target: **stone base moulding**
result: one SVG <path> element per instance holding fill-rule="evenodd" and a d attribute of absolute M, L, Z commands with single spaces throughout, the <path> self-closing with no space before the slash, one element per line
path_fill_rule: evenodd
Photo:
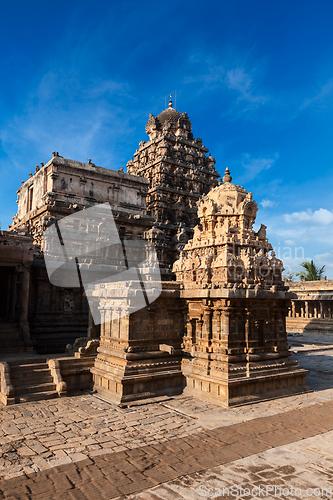
<path fill-rule="evenodd" d="M 183 305 L 179 297 L 179 284 L 162 282 L 162 293 L 153 303 L 139 310 L 118 318 L 114 311 L 120 310 L 121 298 L 114 298 L 112 287 L 103 289 L 103 297 L 100 301 L 101 314 L 105 320 L 101 326 L 101 338 L 97 356 L 92 371 L 94 384 L 92 388 L 102 395 L 118 403 L 125 403 L 142 399 L 164 396 L 170 396 L 182 393 L 184 386 L 184 379 L 181 369 L 182 353 L 181 344 L 184 327 Z M 128 293 L 134 293 L 136 288 L 133 281 Z"/>
<path fill-rule="evenodd" d="M 292 370 L 273 374 L 261 375 L 241 376 L 228 380 L 197 373 L 193 374 L 190 366 L 184 363 L 183 368 L 183 372 L 186 379 L 186 386 L 184 390 L 184 395 L 190 395 L 209 402 L 225 407 L 239 406 L 240 405 L 304 393 L 312 391 L 306 385 L 305 378 L 309 371 L 296 367 Z"/>

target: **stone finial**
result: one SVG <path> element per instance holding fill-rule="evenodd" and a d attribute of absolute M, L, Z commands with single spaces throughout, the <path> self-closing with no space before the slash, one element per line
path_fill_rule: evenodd
<path fill-rule="evenodd" d="M 37 165 L 35 171 L 36 174 L 39 170 L 39 165 Z"/>
<path fill-rule="evenodd" d="M 29 173 L 29 178 L 33 177 L 32 176 L 32 173 Z"/>
<path fill-rule="evenodd" d="M 59 156 L 59 152 L 55 151 L 52 152 L 53 157 L 58 157 Z"/>
<path fill-rule="evenodd" d="M 92 163 L 91 159 L 88 159 L 88 164 L 91 164 Z"/>
<path fill-rule="evenodd" d="M 230 176 L 230 172 L 228 168 L 228 166 L 225 171 L 225 173 L 223 177 L 224 184 L 225 183 L 231 183 L 232 179 L 231 174 Z"/>
<path fill-rule="evenodd" d="M 173 106 L 172 98 L 170 94 L 170 96 L 169 105 L 168 103 L 169 108 L 172 108 Z"/>
<path fill-rule="evenodd" d="M 44 162 L 41 162 L 41 166 L 43 169 L 44 166 Z"/>

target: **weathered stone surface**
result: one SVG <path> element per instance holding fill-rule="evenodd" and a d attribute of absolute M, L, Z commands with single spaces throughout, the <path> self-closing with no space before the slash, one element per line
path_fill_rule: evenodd
<path fill-rule="evenodd" d="M 117 313 L 122 307 L 122 297 L 114 297 L 114 289 L 105 285 L 104 296 L 100 301 L 100 306 L 103 322 L 101 326 L 101 340 L 94 366 L 92 370 L 94 381 L 94 389 L 113 400 L 122 403 L 139 399 L 180 393 L 183 388 L 183 377 L 181 371 L 181 343 L 183 331 L 183 317 L 179 295 L 179 285 L 172 283 L 163 282 L 162 292 L 159 298 L 150 305 L 145 307 L 140 310 L 126 316 L 118 317 Z M 132 282 L 128 287 L 129 293 L 135 294 L 136 289 L 140 289 L 140 283 Z M 95 294 L 100 294 L 98 289 Z M 166 345 L 171 348 L 162 347 Z"/>
<path fill-rule="evenodd" d="M 193 228 L 197 222 L 197 211 L 196 204 L 200 197 L 216 185 L 219 175 L 215 169 L 215 160 L 211 155 L 207 156 L 208 150 L 202 143 L 200 138 L 195 139 L 191 131 L 192 125 L 186 113 L 181 113 L 172 107 L 172 100 L 167 109 L 161 112 L 156 118 L 151 114 L 145 128 L 150 140 L 140 142 L 139 147 L 134 156 L 127 164 L 128 173 L 147 178 L 149 185 L 147 197 L 147 210 L 155 219 L 154 226 L 146 232 L 145 237 L 155 245 L 161 267 L 163 279 L 172 279 L 172 264 L 178 257 L 179 253 L 193 233 Z"/>
<path fill-rule="evenodd" d="M 19 321 L 20 338 L 25 337 L 25 344 L 30 345 L 30 336 L 38 354 L 64 352 L 67 344 L 73 343 L 77 337 L 84 336 L 96 337 L 99 333 L 92 323 L 88 326 L 88 306 L 86 298 L 79 287 L 68 288 L 54 287 L 49 281 L 44 262 L 42 243 L 42 234 L 52 224 L 69 215 L 74 215 L 73 231 L 80 221 L 75 219 L 75 214 L 86 208 L 108 202 L 112 208 L 115 221 L 121 238 L 142 239 L 145 231 L 152 227 L 154 219 L 146 214 L 146 200 L 148 183 L 146 179 L 116 171 L 96 166 L 92 162 L 84 163 L 64 158 L 54 151 L 52 159 L 35 172 L 17 191 L 18 211 L 10 228 L 10 232 L 0 232 L 0 268 L 1 290 L 6 291 L 6 299 L 0 295 L 0 320 L 10 323 L 10 327 L 2 327 L 6 337 L 8 328 L 14 329 Z"/>
<path fill-rule="evenodd" d="M 233 185 L 227 168 L 222 184 L 203 197 L 197 209 L 201 224 L 195 228 L 194 238 L 187 243 L 179 260 L 175 262 L 173 268 L 179 281 L 183 283 L 182 298 L 186 300 L 187 307 L 186 332 L 183 343 L 184 356 L 181 367 L 186 380 L 185 393 L 193 394 L 228 406 L 307 390 L 304 377 L 308 372 L 299 368 L 291 358 L 288 349 L 285 321 L 289 304 L 287 290 L 281 278 L 283 264 L 275 255 L 266 237 L 265 225 L 256 234 L 252 229 L 257 210 L 257 205 L 243 187 Z"/>

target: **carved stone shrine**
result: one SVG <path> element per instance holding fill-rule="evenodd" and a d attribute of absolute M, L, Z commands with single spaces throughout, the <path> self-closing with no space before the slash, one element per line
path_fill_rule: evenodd
<path fill-rule="evenodd" d="M 290 302 L 287 290 L 281 277 L 283 264 L 276 256 L 266 237 L 266 228 L 262 225 L 257 233 L 253 229 L 258 207 L 251 194 L 241 187 L 231 183 L 230 173 L 227 168 L 222 182 L 198 202 L 199 225 L 195 227 L 193 239 L 189 241 L 173 267 L 178 282 L 183 283 L 181 294 L 186 303 L 186 326 L 183 341 L 182 371 L 186 381 L 184 393 L 194 395 L 227 406 L 237 405 L 307 391 L 305 376 L 309 371 L 300 368 L 292 358 L 287 344 L 286 319 Z"/>

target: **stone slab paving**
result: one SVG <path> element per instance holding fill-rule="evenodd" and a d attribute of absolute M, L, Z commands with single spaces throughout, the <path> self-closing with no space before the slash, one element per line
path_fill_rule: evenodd
<path fill-rule="evenodd" d="M 61 465 L 105 454 L 118 452 L 150 444 L 160 443 L 174 437 L 185 436 L 202 429 L 197 419 L 188 417 L 158 404 L 150 404 L 124 408 L 106 402 L 93 395 L 70 397 L 4 407 L 0 406 L 0 449 L 1 453 L 0 464 L 0 478 L 7 479 L 22 474 L 29 474 Z"/>
<path fill-rule="evenodd" d="M 295 351 L 301 365 L 312 370 L 307 382 L 315 392 L 229 409 L 185 397 L 177 397 L 156 403 L 121 408 L 91 394 L 0 408 L 0 498 L 37 500 L 82 498 L 87 499 L 136 498 L 149 500 L 163 498 L 217 498 L 218 488 L 226 480 L 240 486 L 275 477 L 287 484 L 307 484 L 306 479 L 312 477 L 312 484 L 317 487 L 332 478 L 333 420 L 333 382 L 332 351 L 297 351 L 297 345 Z M 250 496 L 233 494 L 229 498 L 253 498 Z M 292 496 L 274 496 L 264 495 L 270 498 L 292 498 Z M 206 496 L 206 487 L 214 496 Z"/>
<path fill-rule="evenodd" d="M 222 495 L 215 494 L 219 484 L 231 487 L 235 484 L 244 487 L 257 486 L 288 484 L 286 481 L 296 480 L 295 488 L 301 484 L 313 489 L 320 487 L 333 476 L 333 401 L 329 401 L 275 415 L 249 420 L 241 423 L 198 432 L 188 436 L 165 440 L 164 442 L 131 449 L 116 453 L 108 453 L 68 464 L 58 466 L 33 474 L 26 474 L 0 481 L 0 498 L 39 500 L 56 499 L 98 499 L 124 498 L 129 495 L 135 493 L 134 499 L 140 491 L 150 489 L 161 483 L 170 483 L 162 487 L 171 490 L 169 498 L 192 498 L 184 495 L 182 488 L 190 482 L 190 495 L 197 499 L 207 491 L 199 488 L 214 489 L 215 498 Z M 313 472 L 302 467 L 302 459 L 305 464 L 304 449 L 308 461 L 312 460 L 315 468 L 317 459 L 324 456 L 328 457 L 326 464 L 317 476 Z M 282 456 L 282 463 L 278 463 L 278 456 L 267 465 L 266 458 L 259 455 L 279 448 L 289 444 L 289 459 L 286 450 Z M 261 462 L 257 468 L 245 466 L 236 467 L 234 462 L 257 454 L 256 459 L 265 462 L 263 467 Z M 141 498 L 154 498 L 154 491 L 145 491 Z M 207 469 L 211 469 L 205 476 L 183 477 L 195 473 L 204 473 Z M 217 466 L 228 464 L 227 472 L 232 464 L 232 468 L 225 476 L 226 468 L 214 470 Z M 298 470 L 284 467 L 297 463 Z M 160 489 L 155 498 L 168 498 L 164 495 L 158 497 Z M 236 495 L 229 494 L 227 498 L 231 498 Z M 179 477 L 178 483 L 173 481 Z"/>
<path fill-rule="evenodd" d="M 249 499 L 265 498 L 288 499 L 328 499 L 333 498 L 333 431 L 287 445 L 282 446 L 216 467 L 209 470 L 186 475 L 139 493 L 125 497 L 132 500 L 176 500 L 183 499 L 187 500 L 218 499 Z"/>

